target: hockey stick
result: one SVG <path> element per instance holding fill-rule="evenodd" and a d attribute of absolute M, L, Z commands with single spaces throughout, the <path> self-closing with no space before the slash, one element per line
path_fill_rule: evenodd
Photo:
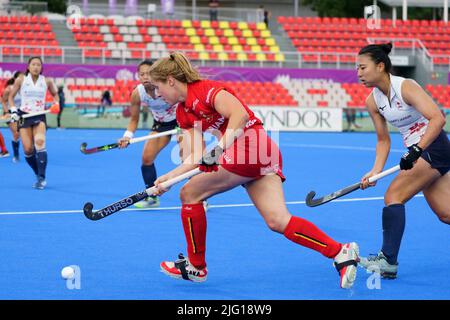
<path fill-rule="evenodd" d="M 306 202 L 307 206 L 312 207 L 318 206 L 326 203 L 343 196 L 361 188 L 361 182 L 356 183 L 317 199 L 313 199 L 316 194 L 314 191 L 309 192 L 306 197 Z M 368 179 L 369 183 L 374 182 L 378 180 L 399 170 L 401 166 L 397 165 L 393 167 L 373 176 Z"/>
<path fill-rule="evenodd" d="M 129 144 L 137 143 L 140 142 L 165 136 L 182 133 L 180 128 L 175 128 L 175 129 L 155 134 L 151 135 L 152 134 L 141 137 L 135 138 L 129 140 Z M 106 151 L 117 148 L 119 147 L 119 143 L 115 143 L 87 149 L 87 142 L 83 142 L 80 147 L 80 151 L 84 154 L 91 154 L 103 151 Z"/>
<path fill-rule="evenodd" d="M 105 207 L 97 211 L 93 211 L 93 204 L 89 202 L 85 204 L 83 210 L 86 217 L 91 220 L 98 220 L 106 217 L 131 205 L 142 200 L 147 197 L 152 195 L 156 191 L 156 187 L 154 186 L 129 196 Z M 162 188 L 167 188 L 183 180 L 187 179 L 200 173 L 201 172 L 199 168 L 197 168 L 182 174 L 179 176 L 162 183 L 161 184 Z"/>
<path fill-rule="evenodd" d="M 60 110 L 59 106 L 58 104 L 56 108 L 55 106 L 57 105 L 52 105 L 49 109 L 42 111 L 41 111 L 34 113 L 27 113 L 20 116 L 19 122 L 24 121 L 22 120 L 28 118 L 45 114 L 50 113 L 54 114 L 58 114 Z M 7 122 L 12 120 L 9 118 L 2 118 L 4 119 L 0 119 L 1 122 Z"/>

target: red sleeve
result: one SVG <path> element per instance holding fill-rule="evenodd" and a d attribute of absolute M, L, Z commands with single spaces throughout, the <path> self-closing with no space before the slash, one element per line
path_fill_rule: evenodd
<path fill-rule="evenodd" d="M 215 100 L 217 93 L 218 93 L 222 90 L 227 90 L 223 87 L 218 87 L 220 88 L 215 88 L 212 93 L 211 96 L 211 105 L 213 108 L 215 104 Z"/>
<path fill-rule="evenodd" d="M 214 109 L 214 106 L 215 98 L 218 92 L 225 88 L 222 84 L 218 82 L 211 81 L 205 80 L 207 81 L 203 81 L 200 89 L 201 91 L 201 96 L 205 98 L 204 99 L 205 104 L 213 109 Z"/>

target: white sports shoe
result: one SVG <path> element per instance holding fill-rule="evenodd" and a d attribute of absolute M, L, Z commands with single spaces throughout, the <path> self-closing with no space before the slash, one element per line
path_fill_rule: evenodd
<path fill-rule="evenodd" d="M 175 262 L 169 261 L 165 261 L 160 264 L 161 272 L 162 272 L 171 277 L 178 279 L 182 279 L 191 281 L 196 282 L 202 282 L 206 281 L 207 277 L 207 268 L 202 269 L 198 269 L 191 264 L 188 259 L 184 257 L 182 253 L 180 253 L 177 260 Z"/>
<path fill-rule="evenodd" d="M 398 262 L 395 264 L 390 264 L 384 255 L 381 251 L 376 255 L 370 255 L 367 258 L 363 257 L 360 258 L 360 266 L 368 270 L 373 272 L 378 273 L 383 277 L 381 278 L 390 279 L 394 279 L 397 277 L 398 267 Z"/>
<path fill-rule="evenodd" d="M 357 264 L 359 261 L 359 249 L 358 245 L 354 242 L 350 243 L 343 244 L 341 249 L 339 253 L 335 256 L 334 260 L 334 264 L 340 276 L 340 287 L 346 289 L 351 288 L 356 278 L 357 268 Z"/>

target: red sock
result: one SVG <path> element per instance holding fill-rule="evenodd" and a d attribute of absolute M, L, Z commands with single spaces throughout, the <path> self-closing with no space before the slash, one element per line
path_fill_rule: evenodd
<path fill-rule="evenodd" d="M 0 132 L 0 146 L 1 150 L 3 153 L 7 151 L 5 144 L 4 138 L 2 134 Z"/>
<path fill-rule="evenodd" d="M 325 257 L 331 258 L 335 257 L 340 250 L 342 245 L 332 239 L 323 232 L 313 224 L 306 220 L 298 217 L 292 216 L 284 232 L 285 236 L 292 241 L 301 245 L 322 253 Z"/>
<path fill-rule="evenodd" d="M 201 203 L 191 204 L 183 204 L 181 214 L 183 226 L 187 243 L 188 255 L 190 261 L 192 265 L 199 269 L 206 267 L 205 255 L 206 245 L 206 236 L 207 224 L 205 212 L 202 201 Z"/>

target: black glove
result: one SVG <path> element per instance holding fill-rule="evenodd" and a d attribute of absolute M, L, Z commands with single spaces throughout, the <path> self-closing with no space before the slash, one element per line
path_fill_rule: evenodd
<path fill-rule="evenodd" d="M 218 169 L 219 159 L 221 155 L 222 155 L 224 151 L 220 146 L 216 146 L 215 148 L 208 152 L 202 157 L 201 162 L 199 166 L 199 169 L 204 172 L 210 172 L 217 171 Z"/>
<path fill-rule="evenodd" d="M 408 150 L 402 157 L 400 161 L 400 166 L 401 170 L 408 170 L 413 168 L 414 164 L 419 158 L 421 155 L 423 151 L 416 143 L 408 148 Z"/>

